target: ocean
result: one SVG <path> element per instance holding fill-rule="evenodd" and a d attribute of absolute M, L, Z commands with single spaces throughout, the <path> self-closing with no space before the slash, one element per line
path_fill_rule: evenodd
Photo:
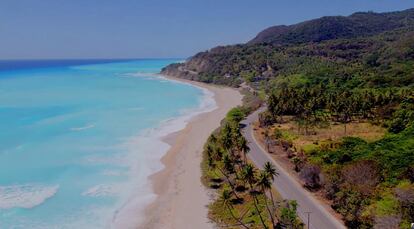
<path fill-rule="evenodd" d="M 215 108 L 214 96 L 208 91 L 188 84 L 172 81 L 156 75 L 164 66 L 180 60 L 166 59 L 119 60 L 20 61 L 0 61 L 0 228 L 82 228 L 116 228 L 133 226 L 142 221 L 144 208 L 157 197 L 152 192 L 148 176 L 160 170 L 163 166 L 160 159 L 170 147 L 160 139 L 168 134 L 184 128 L 191 117 Z"/>

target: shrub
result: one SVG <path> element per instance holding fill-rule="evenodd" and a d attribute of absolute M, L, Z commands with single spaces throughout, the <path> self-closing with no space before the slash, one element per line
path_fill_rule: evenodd
<path fill-rule="evenodd" d="M 392 215 L 388 216 L 384 216 L 376 217 L 375 220 L 374 229 L 399 229 L 400 227 L 401 220 L 401 216 L 397 215 Z"/>
<path fill-rule="evenodd" d="M 260 127 L 266 127 L 272 125 L 276 121 L 271 113 L 267 111 L 265 111 L 259 114 L 259 123 Z"/>
<path fill-rule="evenodd" d="M 300 177 L 304 182 L 306 187 L 310 189 L 316 189 L 320 187 L 321 185 L 321 180 L 320 175 L 321 171 L 319 167 L 314 165 L 308 164 L 304 166 L 300 172 Z"/>
<path fill-rule="evenodd" d="M 357 190 L 364 195 L 368 195 L 372 193 L 376 187 L 380 180 L 379 169 L 377 163 L 373 161 L 363 160 L 365 161 L 358 161 L 354 163 L 348 165 L 344 167 L 341 173 L 347 185 L 351 186 Z"/>
<path fill-rule="evenodd" d="M 275 138 L 277 139 L 281 139 L 283 137 L 283 133 L 280 129 L 276 128 L 275 127 L 274 133 L 273 133 Z"/>
<path fill-rule="evenodd" d="M 236 107 L 237 108 L 233 108 L 228 112 L 226 117 L 227 119 L 228 120 L 235 123 L 238 123 L 244 119 L 245 115 L 240 108 Z"/>
<path fill-rule="evenodd" d="M 413 122 L 414 118 L 414 113 L 412 110 L 402 109 L 395 112 L 391 121 L 390 122 L 389 131 L 393 133 L 398 133 L 402 131 L 408 127 L 409 124 Z"/>
<path fill-rule="evenodd" d="M 368 199 L 359 192 L 355 190 L 350 187 L 346 188 L 342 188 L 341 191 L 337 192 L 334 199 L 333 204 L 333 208 L 337 210 L 343 217 L 346 224 L 349 228 L 361 228 L 361 224 L 363 223 L 362 218 L 362 214 L 365 206 L 369 203 L 369 199 Z M 366 224 L 369 224 L 369 222 L 365 221 Z"/>

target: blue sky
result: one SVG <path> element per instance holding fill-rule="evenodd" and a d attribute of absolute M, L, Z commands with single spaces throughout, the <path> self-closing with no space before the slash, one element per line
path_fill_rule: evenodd
<path fill-rule="evenodd" d="M 60 58 L 126 58 L 187 57 L 213 46 L 246 42 L 263 29 L 272 25 L 296 23 L 305 20 L 327 15 L 348 15 L 356 11 L 366 11 L 370 10 L 378 12 L 400 10 L 414 7 L 414 0 L 288 0 L 284 1 L 274 0 L 0 0 L 0 59 L 37 59 Z"/>

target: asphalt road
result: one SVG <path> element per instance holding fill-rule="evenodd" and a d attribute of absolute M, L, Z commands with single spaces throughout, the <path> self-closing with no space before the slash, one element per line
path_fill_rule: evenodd
<path fill-rule="evenodd" d="M 274 164 L 279 174 L 279 176 L 275 178 L 273 185 L 277 191 L 281 194 L 284 199 L 296 200 L 298 204 L 298 215 L 306 225 L 308 221 L 308 212 L 310 212 L 309 227 L 305 228 L 314 229 L 327 229 L 346 228 L 341 221 L 338 220 L 325 209 L 330 208 L 314 198 L 310 192 L 305 189 L 287 172 L 258 144 L 253 134 L 253 128 L 251 124 L 256 121 L 260 112 L 265 109 L 262 108 L 248 116 L 245 120 L 240 123 L 246 125 L 243 129 L 243 134 L 249 143 L 250 151 L 248 156 L 260 169 L 268 161 Z"/>

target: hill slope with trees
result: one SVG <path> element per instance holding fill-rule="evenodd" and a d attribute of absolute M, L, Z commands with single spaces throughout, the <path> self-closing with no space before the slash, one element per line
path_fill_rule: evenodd
<path fill-rule="evenodd" d="M 336 17 L 327 17 L 294 25 L 293 27 L 301 26 L 300 34 L 307 34 L 307 30 L 318 31 L 317 37 L 325 37 L 321 39 L 313 39 L 313 34 L 304 39 L 277 38 L 294 36 L 290 33 L 277 33 L 273 43 L 264 41 L 269 39 L 258 39 L 257 37 L 247 44 L 242 45 L 220 46 L 207 51 L 198 53 L 184 63 L 170 65 L 163 69 L 162 73 L 170 75 L 204 82 L 237 86 L 244 81 L 260 84 L 281 76 L 287 76 L 297 74 L 302 74 L 304 78 L 311 81 L 333 79 L 347 81 L 351 78 L 356 83 L 366 83 L 362 86 L 374 87 L 389 86 L 386 84 L 413 84 L 410 72 L 413 60 L 414 38 L 414 9 L 404 11 L 380 14 L 370 13 L 357 13 L 348 18 L 363 17 L 367 21 L 363 27 L 381 27 L 377 29 L 363 29 L 364 32 L 358 33 L 358 29 L 348 36 L 332 36 L 332 28 L 339 30 L 349 30 L 345 25 L 341 26 L 336 25 Z M 332 24 L 333 28 L 324 26 L 324 24 Z M 327 21 L 330 23 L 320 23 L 320 21 Z"/>
<path fill-rule="evenodd" d="M 267 97 L 268 111 L 262 114 L 260 120 L 261 126 L 270 133 L 267 137 L 273 141 L 281 143 L 290 153 L 289 158 L 304 181 L 306 187 L 314 191 L 322 192 L 327 200 L 331 201 L 333 209 L 340 213 L 349 228 L 409 228 L 409 223 L 414 221 L 414 45 L 414 8 L 405 11 L 386 13 L 356 13 L 346 17 L 325 17 L 289 26 L 275 26 L 261 32 L 251 41 L 245 44 L 218 47 L 196 54 L 184 63 L 170 65 L 163 69 L 163 74 L 199 81 L 237 87 L 244 82 Z M 329 138 L 321 139 L 301 149 L 295 146 L 292 137 L 295 133 L 279 129 L 288 122 L 296 128 L 296 138 L 312 135 L 338 125 L 343 125 L 343 136 L 339 140 Z M 386 133 L 379 139 L 369 140 L 356 136 L 349 136 L 346 128 L 359 123 L 365 123 L 383 128 Z"/>
<path fill-rule="evenodd" d="M 267 43 L 275 45 L 282 45 L 297 44 L 309 42 L 320 42 L 326 40 L 338 39 L 342 38 L 343 39 L 376 35 L 384 32 L 406 27 L 413 23 L 414 17 L 414 9 L 406 10 L 405 11 L 388 13 L 363 12 L 353 14 L 347 17 L 339 16 L 329 16 L 316 19 L 289 26 L 276 26 L 268 28 L 257 35 L 249 44 L 254 44 Z"/>

